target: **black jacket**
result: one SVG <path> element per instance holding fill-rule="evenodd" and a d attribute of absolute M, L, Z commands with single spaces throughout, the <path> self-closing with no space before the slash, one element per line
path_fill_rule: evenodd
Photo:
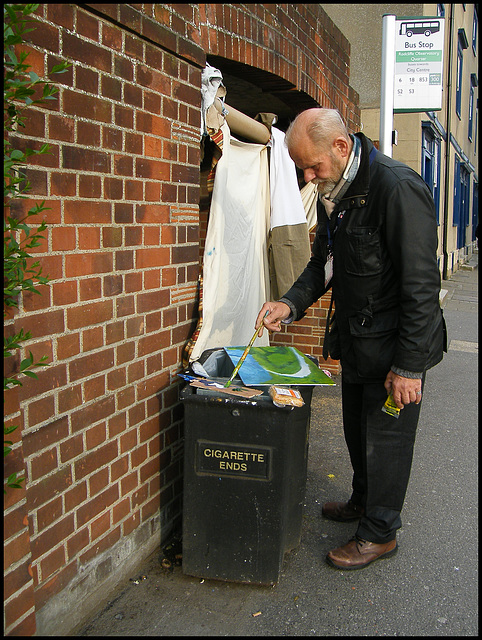
<path fill-rule="evenodd" d="M 362 145 L 361 163 L 356 176 L 342 200 L 336 206 L 329 223 L 333 246 L 334 271 L 331 283 L 335 308 L 334 321 L 328 338 L 330 356 L 341 361 L 344 379 L 353 382 L 384 380 L 392 365 L 411 372 L 422 372 L 440 361 L 446 348 L 445 324 L 439 302 L 440 275 L 437 263 L 437 226 L 432 196 L 426 184 L 417 173 L 402 163 L 392 159 L 375 150 L 371 141 L 358 132 Z M 313 303 L 326 292 L 324 269 L 328 251 L 328 219 L 322 204 L 318 202 L 318 224 L 311 258 L 306 268 L 284 297 L 291 301 L 297 310 L 296 320 L 301 318 Z M 337 214 L 343 211 L 344 215 L 340 220 Z"/>

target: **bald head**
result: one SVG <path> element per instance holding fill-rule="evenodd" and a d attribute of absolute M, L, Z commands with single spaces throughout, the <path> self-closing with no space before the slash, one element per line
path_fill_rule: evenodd
<path fill-rule="evenodd" d="M 321 151 L 328 152 L 338 137 L 344 138 L 351 147 L 351 141 L 345 125 L 338 111 L 333 109 L 319 108 L 312 108 L 300 113 L 290 125 L 286 133 L 285 140 L 290 152 L 292 148 L 297 146 L 302 140 L 306 138 Z"/>
<path fill-rule="evenodd" d="M 346 167 L 353 145 L 352 141 L 338 111 L 331 109 L 315 108 L 304 111 L 297 116 L 288 129 L 285 136 L 285 140 L 290 155 L 297 167 L 303 170 L 305 182 L 314 182 L 317 186 L 319 192 L 324 193 L 330 192 L 340 179 Z"/>

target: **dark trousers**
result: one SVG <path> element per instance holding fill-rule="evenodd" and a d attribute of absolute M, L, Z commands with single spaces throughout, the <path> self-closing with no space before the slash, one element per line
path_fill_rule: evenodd
<path fill-rule="evenodd" d="M 351 499 L 353 503 L 364 507 L 365 512 L 359 523 L 357 535 L 366 540 L 376 543 L 385 543 L 395 538 L 397 529 L 401 527 L 401 512 L 409 479 L 412 461 L 413 449 L 421 405 L 412 403 L 402 409 L 398 419 L 385 413 L 381 409 L 387 398 L 387 394 L 382 382 L 363 384 L 348 383 L 342 380 L 342 398 L 344 433 L 353 469 L 353 491 Z"/>

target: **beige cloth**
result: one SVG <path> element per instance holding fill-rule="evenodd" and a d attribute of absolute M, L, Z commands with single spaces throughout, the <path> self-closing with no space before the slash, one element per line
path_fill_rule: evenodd
<path fill-rule="evenodd" d="M 308 182 L 300 191 L 304 208 L 306 213 L 308 228 L 311 232 L 314 229 L 317 223 L 317 207 L 318 193 L 317 186 L 311 182 Z"/>
<path fill-rule="evenodd" d="M 285 142 L 285 133 L 272 126 L 271 131 L 270 184 L 271 210 L 269 253 L 271 293 L 271 298 L 276 300 L 287 292 L 305 267 L 310 257 L 310 243 L 305 211 L 297 180 L 296 167 L 288 152 Z"/>
<path fill-rule="evenodd" d="M 190 357 L 190 361 L 197 360 L 206 349 L 227 346 L 247 346 L 253 334 L 255 322 L 260 309 L 269 296 L 269 276 L 267 254 L 270 206 L 267 149 L 264 145 L 241 142 L 230 136 L 229 126 L 225 122 L 222 126 L 223 136 L 223 153 L 217 164 L 212 197 L 203 264 L 203 319 L 202 326 Z M 263 337 L 256 340 L 255 346 L 269 346 L 268 332 L 264 332 Z"/>
<path fill-rule="evenodd" d="M 271 292 L 271 298 L 276 300 L 286 293 L 307 265 L 311 254 L 308 235 L 307 222 L 302 224 L 278 226 L 271 230 L 268 250 L 269 260 Z"/>

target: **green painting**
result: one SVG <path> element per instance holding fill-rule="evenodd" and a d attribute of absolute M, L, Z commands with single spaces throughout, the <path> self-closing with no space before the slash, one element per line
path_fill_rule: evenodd
<path fill-rule="evenodd" d="M 278 384 L 295 386 L 300 385 L 334 385 L 335 383 L 328 374 L 322 370 L 308 357 L 293 347 L 283 346 L 273 346 L 269 347 L 252 347 L 240 368 L 238 373 L 244 385 L 269 385 Z M 245 347 L 228 347 L 224 348 L 235 367 L 242 355 Z"/>

